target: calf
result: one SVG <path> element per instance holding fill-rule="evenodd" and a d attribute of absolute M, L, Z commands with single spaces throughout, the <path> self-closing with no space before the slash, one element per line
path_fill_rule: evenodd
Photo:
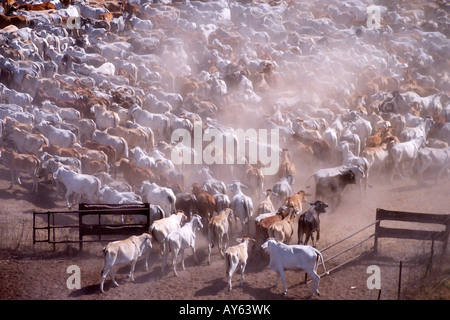
<path fill-rule="evenodd" d="M 191 220 L 182 227 L 174 230 L 169 233 L 165 239 L 165 250 L 162 263 L 162 271 L 164 274 L 164 269 L 167 262 L 168 255 L 171 250 L 173 254 L 173 270 L 176 276 L 178 276 L 176 269 L 176 263 L 178 254 L 181 249 L 181 261 L 182 269 L 185 270 L 184 259 L 184 249 L 191 247 L 193 251 L 194 259 L 195 263 L 198 263 L 196 252 L 195 244 L 196 236 L 195 232 L 202 229 L 203 227 L 200 216 L 196 214 L 192 216 Z"/>
<path fill-rule="evenodd" d="M 39 172 L 41 165 L 41 161 L 35 155 L 25 154 L 16 153 L 15 151 L 10 151 L 0 147 L 0 158 L 5 166 L 9 168 L 11 175 L 11 186 L 12 188 L 15 181 L 22 185 L 20 178 L 20 171 L 28 174 L 32 177 L 33 181 L 33 186 L 31 192 L 38 192 L 38 180 Z"/>
<path fill-rule="evenodd" d="M 103 288 L 104 284 L 104 281 L 109 272 L 113 282 L 116 286 L 120 285 L 115 281 L 113 271 L 112 269 L 115 264 L 127 264 L 131 262 L 131 268 L 129 276 L 130 276 L 132 281 L 134 281 L 134 271 L 137 260 L 146 248 L 152 249 L 151 237 L 148 233 L 144 233 L 139 236 L 132 236 L 124 240 L 111 242 L 103 248 L 104 260 L 104 267 L 101 273 L 101 278 L 100 289 L 103 294 L 104 290 Z M 148 270 L 147 260 L 146 262 L 146 270 Z"/>
<path fill-rule="evenodd" d="M 283 294 L 287 294 L 287 288 L 285 278 L 284 271 L 289 269 L 293 270 L 300 269 L 305 271 L 313 280 L 313 285 L 309 297 L 311 297 L 315 293 L 320 296 L 318 288 L 320 277 L 317 273 L 318 260 L 320 259 L 323 267 L 326 273 L 329 274 L 325 267 L 322 254 L 316 249 L 310 246 L 298 245 L 287 245 L 270 238 L 260 247 L 270 254 L 270 261 L 269 265 L 277 274 L 277 279 L 275 285 L 277 287 L 280 276 L 283 283 Z"/>
<path fill-rule="evenodd" d="M 244 273 L 247 262 L 248 256 L 248 246 L 250 241 L 255 242 L 255 240 L 247 236 L 243 236 L 242 238 L 238 238 L 236 239 L 240 244 L 233 246 L 228 248 L 225 253 L 226 269 L 226 274 L 228 282 L 228 288 L 230 292 L 232 289 L 232 276 L 238 266 L 240 266 L 241 270 L 240 285 L 242 286 L 244 278 Z"/>
<path fill-rule="evenodd" d="M 211 218 L 208 228 L 208 236 L 209 240 L 208 249 L 208 262 L 209 266 L 211 263 L 210 261 L 211 249 L 214 245 L 214 240 L 217 239 L 219 252 L 222 257 L 224 257 L 224 252 L 227 244 L 228 238 L 229 230 L 231 230 L 231 225 L 233 217 L 233 212 L 231 208 L 227 208 L 223 210 L 217 215 Z"/>
<path fill-rule="evenodd" d="M 327 204 L 321 201 L 317 201 L 314 203 L 310 203 L 311 208 L 300 216 L 298 224 L 298 244 L 307 244 L 311 236 L 314 248 L 317 244 L 317 242 L 320 238 L 320 219 L 319 217 L 320 213 L 325 213 L 328 206 Z M 316 232 L 317 236 L 315 241 L 314 239 L 313 232 Z M 306 234 L 305 240 L 303 243 L 303 235 Z"/>

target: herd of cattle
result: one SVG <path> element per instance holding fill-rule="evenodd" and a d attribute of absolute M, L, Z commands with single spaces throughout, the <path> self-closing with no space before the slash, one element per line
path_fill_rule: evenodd
<path fill-rule="evenodd" d="M 255 241 L 270 253 L 272 266 L 284 280 L 283 267 L 302 268 L 314 279 L 313 293 L 318 293 L 317 259 L 321 254 L 308 247 L 282 247 L 290 243 L 297 220 L 299 243 L 308 243 L 310 236 L 315 246 L 320 236 L 319 213 L 339 207 L 342 192 L 347 185 L 357 184 L 362 196 L 372 176 L 383 174 L 390 178 L 448 178 L 450 166 L 450 92 L 449 64 L 450 44 L 447 38 L 449 23 L 445 1 L 326 1 L 254 0 L 169 1 L 123 0 L 105 1 L 53 0 L 49 2 L 4 0 L 0 9 L 0 162 L 10 171 L 12 184 L 21 183 L 20 174 L 34 180 L 30 191 L 39 193 L 41 184 L 52 185 L 58 198 L 63 193 L 68 208 L 77 202 L 118 204 L 144 202 L 152 203 L 151 239 L 146 236 L 135 237 L 105 247 L 105 268 L 102 274 L 101 289 L 105 278 L 115 263 L 133 261 L 131 276 L 137 259 L 144 249 L 157 242 L 162 246 L 164 269 L 169 250 L 175 257 L 187 247 L 195 248 L 196 229 L 209 230 L 208 263 L 215 238 L 221 255 L 226 258 L 230 290 L 232 273 L 241 264 L 241 284 L 247 259 L 247 243 Z M 177 152 L 199 152 L 171 140 L 172 134 L 177 128 L 193 133 L 194 123 L 200 122 L 203 132 L 213 129 L 225 136 L 238 127 L 277 129 L 280 141 L 272 141 L 272 151 L 280 154 L 278 175 L 264 176 L 262 163 L 234 159 L 226 164 L 174 164 L 170 156 Z M 238 246 L 227 248 L 227 240 L 234 222 L 244 235 L 248 235 L 253 222 L 256 229 L 255 240 L 243 235 Z M 309 176 L 304 185 L 314 180 L 315 191 L 313 196 L 304 190 L 293 190 L 296 178 Z M 269 142 L 259 139 L 258 149 Z M 302 214 L 305 202 L 311 207 Z"/>

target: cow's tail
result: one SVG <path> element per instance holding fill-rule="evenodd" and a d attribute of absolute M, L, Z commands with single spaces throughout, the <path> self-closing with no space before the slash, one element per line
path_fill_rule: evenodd
<path fill-rule="evenodd" d="M 106 245 L 106 246 L 102 248 L 103 258 L 104 256 L 104 261 L 106 261 L 106 256 L 108 252 L 108 245 Z M 104 269 L 104 267 L 101 272 L 101 276 L 103 275 Z M 106 264 L 106 262 L 104 265 L 105 268 Z"/>
<path fill-rule="evenodd" d="M 157 241 L 158 241 L 158 238 L 155 233 L 155 226 L 152 224 L 149 228 L 149 233 L 153 236 L 151 237 Z"/>
<path fill-rule="evenodd" d="M 122 142 L 123 142 L 124 150 L 124 154 L 127 159 L 129 156 L 129 149 L 127 141 L 123 138 L 121 138 Z"/>
<path fill-rule="evenodd" d="M 171 207 L 170 210 L 170 214 L 176 214 L 176 199 L 172 197 L 170 195 L 167 197 Z"/>
<path fill-rule="evenodd" d="M 247 217 L 247 222 L 245 223 L 250 223 L 251 218 L 253 213 L 252 214 L 253 208 L 249 201 L 244 201 L 244 205 L 247 216 L 246 219 Z M 245 217 L 244 218 L 245 220 Z"/>
<path fill-rule="evenodd" d="M 315 177 L 315 174 L 310 175 L 308 178 L 307 178 L 305 182 L 306 188 L 311 188 L 311 185 L 308 185 L 308 181 L 313 177 Z"/>
<path fill-rule="evenodd" d="M 329 274 L 329 272 L 326 268 L 325 266 L 323 257 L 320 251 L 314 248 L 313 248 L 315 251 L 317 255 L 316 262 L 316 268 L 317 268 L 319 261 L 320 258 L 324 271 L 327 273 L 325 274 Z"/>
<path fill-rule="evenodd" d="M 228 251 L 226 251 L 225 254 L 226 270 L 226 277 L 228 277 L 228 273 L 229 274 L 232 263 L 231 258 L 232 258 L 231 253 L 230 255 Z"/>

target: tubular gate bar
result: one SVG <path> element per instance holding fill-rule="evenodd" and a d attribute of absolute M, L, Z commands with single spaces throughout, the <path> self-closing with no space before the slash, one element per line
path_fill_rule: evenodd
<path fill-rule="evenodd" d="M 396 211 L 391 211 L 377 208 L 376 217 L 377 222 L 375 230 L 375 238 L 374 242 L 375 252 L 378 252 L 378 238 L 392 238 L 411 239 L 437 241 L 443 241 L 444 245 L 443 252 L 445 252 L 450 232 L 450 214 L 444 214 L 414 213 L 410 212 Z M 379 223 L 383 220 L 389 220 L 407 222 L 412 222 L 444 225 L 447 228 L 443 231 L 434 231 L 414 230 L 402 228 L 391 228 L 381 227 Z"/>
<path fill-rule="evenodd" d="M 372 248 L 367 251 L 361 253 L 328 270 L 331 272 L 365 255 L 372 253 L 378 253 L 378 238 L 394 238 L 439 241 L 443 241 L 443 252 L 445 252 L 450 233 L 450 214 L 439 214 L 417 213 L 398 211 L 391 211 L 377 208 L 376 213 L 376 221 L 338 241 L 328 246 L 321 250 L 322 253 L 327 250 L 358 234 L 371 226 L 375 225 L 375 229 L 374 233 L 355 244 L 324 260 L 325 263 L 347 252 L 374 237 L 374 244 Z M 414 230 L 402 228 L 389 228 L 380 226 L 381 220 L 390 220 L 406 222 L 412 222 L 438 224 L 444 225 L 447 228 L 443 231 L 436 231 Z M 324 273 L 319 276 L 322 277 L 328 275 Z"/>
<path fill-rule="evenodd" d="M 150 206 L 147 202 L 142 204 L 124 205 L 88 204 L 79 204 L 79 210 L 73 211 L 61 211 L 33 212 L 33 244 L 40 242 L 46 242 L 53 245 L 63 243 L 78 243 L 81 251 L 83 248 L 83 243 L 88 242 L 96 242 L 120 240 L 124 237 L 113 237 L 121 235 L 135 235 L 140 234 L 149 230 L 150 214 Z M 115 223 L 111 222 L 103 223 L 102 218 L 109 216 L 116 216 L 118 215 L 122 216 L 132 215 L 145 217 L 145 222 L 139 223 Z M 78 240 L 66 240 L 56 239 L 55 229 L 78 229 Z M 55 216 L 59 217 L 63 216 L 67 218 L 71 216 L 79 222 L 75 224 L 59 224 L 55 223 Z M 46 215 L 45 226 L 37 226 L 36 216 Z M 46 230 L 47 237 L 44 239 L 37 239 L 37 230 Z M 90 223 L 87 221 L 89 216 L 97 217 L 96 223 Z M 96 236 L 97 239 L 83 239 L 87 236 Z M 103 236 L 110 236 L 105 240 Z"/>

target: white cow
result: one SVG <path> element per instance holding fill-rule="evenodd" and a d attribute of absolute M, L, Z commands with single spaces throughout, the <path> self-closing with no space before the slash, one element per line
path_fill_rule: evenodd
<path fill-rule="evenodd" d="M 130 192 L 120 192 L 116 190 L 109 186 L 106 185 L 101 187 L 100 192 L 100 198 L 102 199 L 102 203 L 109 204 L 140 204 L 142 203 L 142 199 L 138 194 L 137 196 L 134 192 L 128 191 Z"/>
<path fill-rule="evenodd" d="M 31 133 L 28 132 L 19 128 L 13 128 L 10 132 L 6 132 L 7 138 L 14 142 L 16 146 L 17 151 L 21 153 L 31 153 L 37 156 L 41 154 L 40 149 L 44 146 L 49 146 L 49 141 L 44 135 Z"/>
<path fill-rule="evenodd" d="M 154 240 L 160 243 L 161 249 L 161 254 L 164 254 L 165 250 L 165 239 L 168 234 L 172 231 L 176 229 L 181 227 L 181 225 L 187 218 L 183 211 L 178 211 L 177 213 L 166 218 L 160 219 L 153 222 L 149 229 L 150 233 L 153 237 Z M 148 260 L 149 252 L 146 259 Z"/>
<path fill-rule="evenodd" d="M 103 294 L 104 290 L 103 288 L 105 279 L 109 272 L 113 282 L 116 286 L 120 285 L 115 281 L 113 271 L 112 269 L 115 264 L 128 264 L 131 262 L 130 276 L 132 281 L 134 281 L 134 271 L 137 260 L 142 254 L 145 249 L 151 249 L 152 247 L 151 237 L 148 233 L 144 233 L 139 236 L 132 236 L 124 240 L 122 240 L 111 242 L 103 248 L 104 260 L 104 267 L 101 273 L 101 278 L 100 289 Z M 146 262 L 146 270 L 148 270 L 147 260 Z"/>
<path fill-rule="evenodd" d="M 110 135 L 107 133 L 102 131 L 96 130 L 95 130 L 92 135 L 92 140 L 100 144 L 107 145 L 111 145 L 116 151 L 116 157 L 115 161 L 123 157 L 128 158 L 129 154 L 128 148 L 128 144 L 124 138 L 119 137 Z"/>
<path fill-rule="evenodd" d="M 391 141 L 388 146 L 388 150 L 389 148 L 394 165 L 394 170 L 392 171 L 391 180 L 393 180 L 394 173 L 397 172 L 402 179 L 404 175 L 404 166 L 405 162 L 412 162 L 412 166 L 414 166 L 414 162 L 417 157 L 417 154 L 420 148 L 424 147 L 424 138 L 419 138 L 408 141 L 397 143 L 395 141 Z"/>
<path fill-rule="evenodd" d="M 249 231 L 250 225 L 249 223 L 251 219 L 253 212 L 253 206 L 252 199 L 244 194 L 241 190 L 241 186 L 246 189 L 248 188 L 237 180 L 227 186 L 227 188 L 231 190 L 233 194 L 231 201 L 231 207 L 236 218 L 240 220 L 243 226 L 246 224 L 247 226 L 247 231 Z"/>
<path fill-rule="evenodd" d="M 436 179 L 440 178 L 444 172 L 450 168 L 450 147 L 442 149 L 424 147 L 417 152 L 417 157 L 414 168 L 417 170 L 419 182 L 423 180 L 423 173 L 428 169 L 433 167 L 435 168 L 439 168 L 439 172 L 436 176 Z"/>
<path fill-rule="evenodd" d="M 129 112 L 132 116 L 135 122 L 143 126 L 151 127 L 153 131 L 158 133 L 159 139 L 163 139 L 169 136 L 169 131 L 170 123 L 169 119 L 166 115 L 162 114 L 155 114 L 142 109 L 137 105 L 133 105 L 129 110 Z"/>
<path fill-rule="evenodd" d="M 287 270 L 293 270 L 300 269 L 305 271 L 313 280 L 313 285 L 309 298 L 315 293 L 320 296 L 318 288 L 320 277 L 317 273 L 318 259 L 320 258 L 323 267 L 326 273 L 329 274 L 325 267 L 323 257 L 320 251 L 310 246 L 300 245 L 288 245 L 270 238 L 261 246 L 270 256 L 270 261 L 269 265 L 277 274 L 277 279 L 275 285 L 277 287 L 280 276 L 283 283 L 283 294 L 287 293 L 286 281 L 284 271 Z"/>
<path fill-rule="evenodd" d="M 153 204 L 159 205 L 164 211 L 167 217 L 168 216 L 175 213 L 175 206 L 176 198 L 174 192 L 170 188 L 158 186 L 156 183 L 144 182 L 141 187 L 139 192 L 146 201 Z"/>
<path fill-rule="evenodd" d="M 105 106 L 100 104 L 96 104 L 91 107 L 90 111 L 94 114 L 95 120 L 97 127 L 101 130 L 105 130 L 109 128 L 114 128 L 118 127 L 120 123 L 120 119 L 118 114 L 116 112 L 109 110 L 107 110 Z"/>
<path fill-rule="evenodd" d="M 101 183 L 99 179 L 93 176 L 84 174 L 80 174 L 62 167 L 59 167 L 53 174 L 53 179 L 54 179 L 63 184 L 66 188 L 66 192 L 65 197 L 68 208 L 70 209 L 73 203 L 69 203 L 69 197 L 73 194 L 77 195 L 74 198 L 75 202 L 79 202 L 81 196 L 85 196 L 91 203 L 95 203 L 95 196 L 100 196 Z"/>
<path fill-rule="evenodd" d="M 176 276 L 178 276 L 176 269 L 176 265 L 178 254 L 181 250 L 181 265 L 183 270 L 185 270 L 184 259 L 184 249 L 191 247 L 193 251 L 193 254 L 195 263 L 199 263 L 196 254 L 195 242 L 196 238 L 196 231 L 201 230 L 203 226 L 200 215 L 194 214 L 189 222 L 188 222 L 182 227 L 174 230 L 169 233 L 165 239 L 165 248 L 164 255 L 162 261 L 162 273 L 164 273 L 165 266 L 167 263 L 168 256 L 170 251 L 172 251 L 173 257 L 173 270 Z"/>
<path fill-rule="evenodd" d="M 78 140 L 75 134 L 69 130 L 57 128 L 51 125 L 48 121 L 43 121 L 36 125 L 35 124 L 35 128 L 46 137 L 48 138 L 50 145 L 55 145 L 66 148 L 71 147 L 78 142 Z"/>

